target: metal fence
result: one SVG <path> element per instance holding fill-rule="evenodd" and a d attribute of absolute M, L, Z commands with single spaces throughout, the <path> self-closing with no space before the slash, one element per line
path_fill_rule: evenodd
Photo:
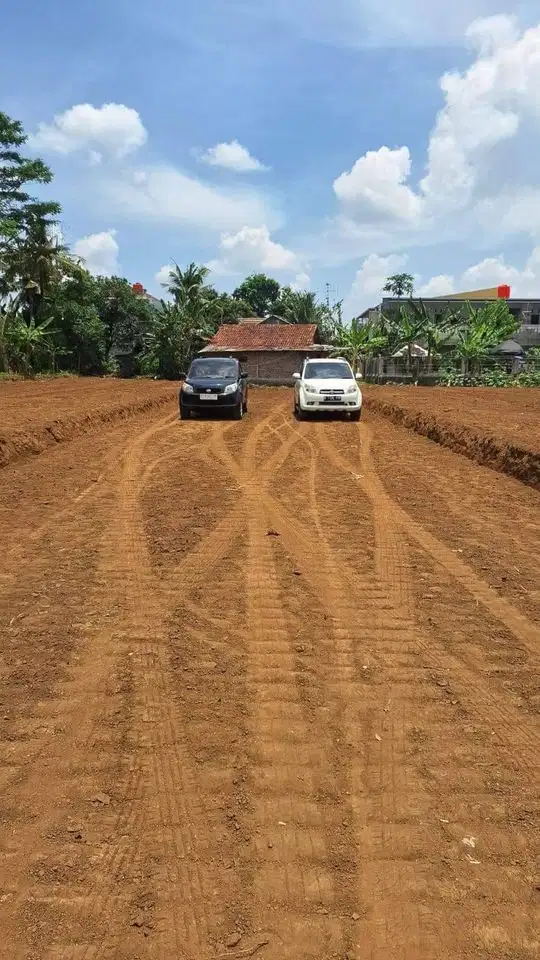
<path fill-rule="evenodd" d="M 384 356 L 371 358 L 365 362 L 363 374 L 365 381 L 375 383 L 402 383 L 430 385 L 462 377 L 472 380 L 477 380 L 486 377 L 490 379 L 500 377 L 501 381 L 510 377 L 519 377 L 525 375 L 540 376 L 540 357 L 487 356 L 470 371 L 466 373 L 464 364 L 461 358 L 448 356 L 433 358 L 428 362 L 426 358 L 413 357 L 409 365 L 407 358 L 384 357 Z"/>

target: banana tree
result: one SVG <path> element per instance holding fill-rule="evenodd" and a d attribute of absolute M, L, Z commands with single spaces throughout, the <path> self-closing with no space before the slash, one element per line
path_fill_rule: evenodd
<path fill-rule="evenodd" d="M 480 365 L 481 361 L 492 349 L 511 337 L 519 327 L 520 321 L 511 314 L 506 301 L 502 300 L 497 300 L 475 309 L 469 302 L 467 306 L 467 319 L 465 324 L 458 329 L 456 351 L 461 358 L 464 374 L 470 374 Z"/>
<path fill-rule="evenodd" d="M 20 318 L 11 328 L 9 339 L 15 355 L 19 362 L 25 375 L 31 377 L 35 374 L 35 358 L 41 353 L 51 354 L 54 348 L 54 337 L 57 331 L 51 327 L 53 321 L 49 319 L 37 324 L 33 317 L 27 322 Z"/>
<path fill-rule="evenodd" d="M 455 315 L 448 309 L 437 315 L 431 310 L 426 305 L 422 300 L 415 301 L 411 300 L 407 306 L 416 320 L 418 333 L 414 336 L 421 338 L 427 350 L 427 371 L 431 373 L 433 365 L 433 358 L 439 354 L 442 348 L 450 339 L 454 333 Z"/>
<path fill-rule="evenodd" d="M 417 340 L 423 338 L 425 323 L 425 316 L 421 313 L 415 313 L 414 304 L 410 303 L 400 306 L 398 314 L 393 326 L 394 326 L 393 332 L 398 343 L 398 347 L 406 347 L 407 357 L 407 372 L 410 373 L 412 365 L 412 349 Z"/>
<path fill-rule="evenodd" d="M 365 372 L 365 363 L 368 357 L 377 353 L 387 344 L 387 338 L 376 322 L 369 321 L 363 324 L 360 317 L 355 317 L 349 326 L 343 324 L 338 327 L 335 338 L 336 352 L 346 355 L 355 373 L 357 374 L 360 360 L 362 367 L 362 376 Z"/>

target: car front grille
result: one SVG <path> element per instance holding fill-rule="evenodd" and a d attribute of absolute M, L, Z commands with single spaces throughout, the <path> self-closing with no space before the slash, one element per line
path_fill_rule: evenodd
<path fill-rule="evenodd" d="M 320 389 L 320 395 L 343 396 L 345 392 L 343 389 Z"/>

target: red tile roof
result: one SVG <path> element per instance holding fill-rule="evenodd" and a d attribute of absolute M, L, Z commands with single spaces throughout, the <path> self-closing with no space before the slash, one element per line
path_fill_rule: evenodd
<path fill-rule="evenodd" d="M 228 324 L 220 327 L 205 350 L 211 352 L 219 350 L 244 351 L 255 351 L 276 350 L 280 351 L 303 350 L 313 348 L 316 340 L 317 328 L 315 324 Z"/>

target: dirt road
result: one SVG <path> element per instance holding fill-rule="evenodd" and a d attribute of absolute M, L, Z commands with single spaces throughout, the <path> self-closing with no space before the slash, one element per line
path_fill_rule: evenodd
<path fill-rule="evenodd" d="M 252 391 L 250 416 L 241 423 L 178 422 L 172 405 L 9 466 L 1 474 L 0 511 L 4 548 L 0 561 L 1 704 L 0 847 L 1 956 L 14 960 L 240 960 L 344 960 L 530 960 L 538 955 L 538 872 L 539 745 L 538 736 L 538 492 L 370 415 L 361 423 L 294 423 L 287 391 Z"/>

